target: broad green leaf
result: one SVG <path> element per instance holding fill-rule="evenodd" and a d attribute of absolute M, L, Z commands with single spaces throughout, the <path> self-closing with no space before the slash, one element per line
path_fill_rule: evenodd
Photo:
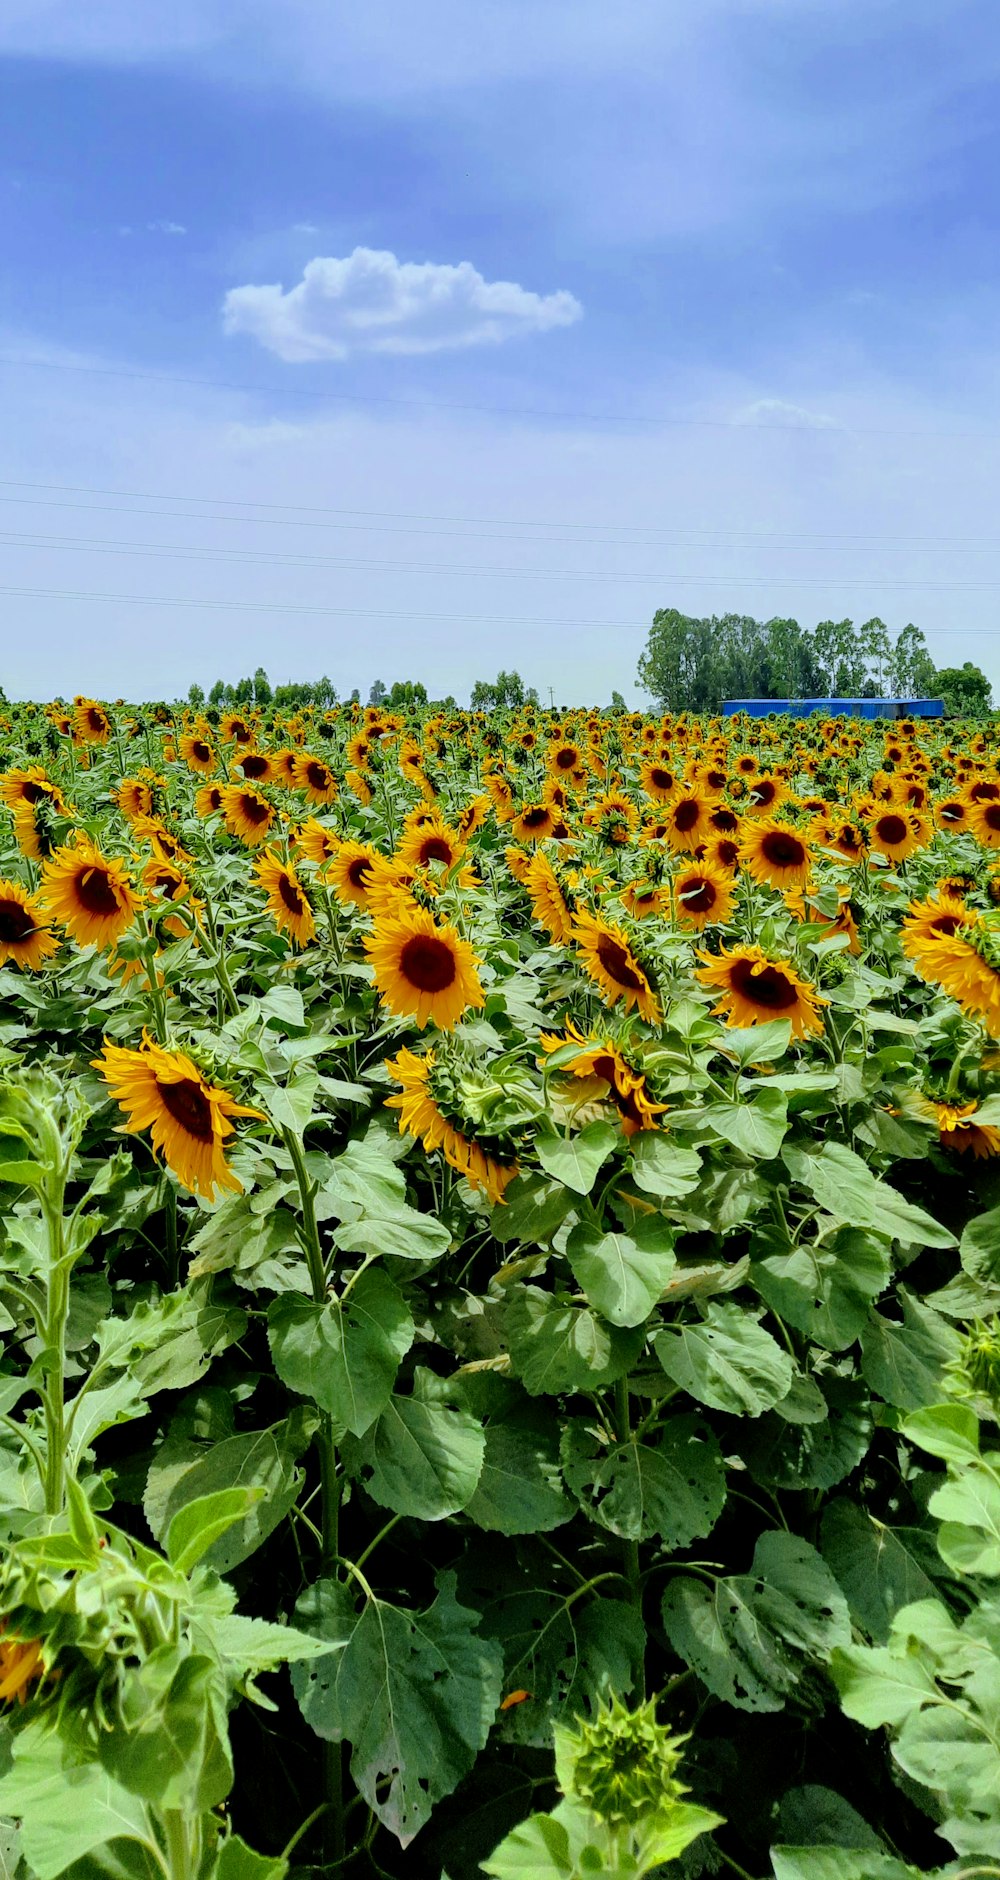
<path fill-rule="evenodd" d="M 923 1210 L 906 1201 L 890 1184 L 875 1177 L 862 1158 L 842 1144 L 826 1142 L 817 1150 L 786 1146 L 782 1153 L 792 1179 L 804 1186 L 824 1210 L 841 1224 L 864 1228 L 911 1245 L 946 1248 L 957 1246 L 955 1235 Z"/>
<path fill-rule="evenodd" d="M 539 1588 L 498 1592 L 492 1583 L 479 1603 L 482 1613 L 480 1632 L 497 1640 L 503 1651 L 503 1691 L 527 1690 L 531 1697 L 501 1714 L 496 1733 L 507 1743 L 548 1748 L 555 1723 L 592 1712 L 598 1702 L 639 1689 L 646 1636 L 636 1608 L 619 1599 L 593 1598 L 567 1606 L 564 1596 Z"/>
<path fill-rule="evenodd" d="M 854 1807 L 839 1794 L 821 1785 L 810 1783 L 787 1791 L 782 1798 L 778 1812 L 777 1829 L 781 1839 L 793 1846 L 800 1844 L 842 1849 L 881 1851 L 885 1845 Z"/>
<path fill-rule="evenodd" d="M 735 1060 L 742 1067 L 759 1063 L 770 1063 L 785 1055 L 789 1048 L 791 1039 L 791 1025 L 787 1019 L 775 1019 L 754 1027 L 727 1029 L 718 1046 L 719 1053 Z"/>
<path fill-rule="evenodd" d="M 662 1198 L 676 1198 L 689 1193 L 697 1187 L 702 1161 L 696 1149 L 678 1146 L 661 1131 L 643 1130 L 632 1137 L 630 1145 L 632 1178 L 640 1191 Z"/>
<path fill-rule="evenodd" d="M 861 1334 L 861 1372 L 871 1388 L 888 1403 L 907 1411 L 921 1408 L 944 1394 L 943 1374 L 946 1366 L 959 1355 L 962 1340 L 957 1332 L 939 1315 L 900 1287 L 896 1296 L 902 1315 L 902 1323 L 888 1319 L 871 1310 Z"/>
<path fill-rule="evenodd" d="M 414 1322 L 401 1294 L 384 1272 L 376 1269 L 363 1272 L 351 1289 L 345 1302 L 331 1301 L 318 1305 L 298 1294 L 284 1294 L 272 1301 L 268 1315 L 269 1340 L 277 1374 L 290 1389 L 310 1398 L 333 1416 L 336 1423 L 358 1436 L 364 1434 L 389 1400 L 399 1366 L 414 1338 Z"/>
<path fill-rule="evenodd" d="M 213 1543 L 204 1559 L 219 1572 L 224 1574 L 251 1555 L 286 1516 L 301 1487 L 303 1472 L 297 1461 L 310 1442 L 316 1419 L 315 1412 L 296 1411 L 285 1421 L 265 1430 L 235 1436 L 217 1444 L 178 1477 L 167 1499 L 161 1533 L 165 1533 L 177 1512 L 190 1502 L 226 1489 L 245 1487 L 260 1491 L 260 1497 L 247 1515 Z"/>
<path fill-rule="evenodd" d="M 564 1433 L 562 1449 L 566 1479 L 588 1517 L 624 1539 L 645 1540 L 656 1536 L 672 1549 L 687 1547 L 694 1539 L 708 1535 L 720 1515 L 726 1499 L 726 1480 L 721 1451 L 710 1426 L 692 1415 L 669 1418 L 648 1442 L 609 1443 L 598 1427 L 589 1427 L 582 1418 L 569 1425 Z"/>
<path fill-rule="evenodd" d="M 765 1084 L 751 1102 L 710 1104 L 703 1112 L 704 1121 L 715 1134 L 744 1154 L 763 1159 L 772 1159 L 778 1155 L 788 1127 L 787 1098 L 781 1090 L 768 1088 Z"/>
<path fill-rule="evenodd" d="M 208 1648 L 242 1673 L 255 1674 L 272 1669 L 284 1663 L 296 1663 L 314 1658 L 327 1648 L 313 1635 L 290 1625 L 280 1624 L 232 1613 L 217 1615 L 198 1611 L 193 1627 L 204 1639 Z"/>
<path fill-rule="evenodd" d="M 957 1403 L 942 1403 L 917 1410 L 905 1418 L 901 1430 L 907 1439 L 937 1457 L 951 1463 L 962 1464 L 979 1459 L 979 1422 L 972 1409 Z"/>
<path fill-rule="evenodd" d="M 503 1202 L 494 1207 L 491 1219 L 491 1229 L 495 1238 L 502 1243 L 517 1240 L 533 1245 L 543 1245 L 550 1240 L 574 1204 L 575 1196 L 561 1182 L 533 1173 L 516 1175 L 505 1189 Z"/>
<path fill-rule="evenodd" d="M 751 1244 L 751 1280 L 761 1295 L 777 1315 L 827 1349 L 836 1352 L 855 1342 L 865 1322 L 871 1299 L 879 1295 L 889 1283 L 890 1269 L 886 1245 L 874 1235 L 855 1228 L 842 1228 L 823 1242 L 789 1245 L 787 1239 L 772 1232 L 758 1233 Z"/>
<path fill-rule="evenodd" d="M 542 1166 L 548 1174 L 580 1196 L 591 1192 L 599 1170 L 621 1140 L 619 1133 L 608 1123 L 597 1120 L 588 1124 L 577 1134 L 567 1138 L 562 1136 L 550 1125 L 540 1126 L 535 1136 L 535 1149 Z"/>
<path fill-rule="evenodd" d="M 288 1863 L 282 1856 L 264 1856 L 254 1851 L 236 1834 L 231 1834 L 221 1843 L 215 1865 L 211 1871 L 210 1880 L 283 1880 L 288 1870 Z"/>
<path fill-rule="evenodd" d="M 972 1217 L 963 1230 L 960 1243 L 960 1258 L 963 1269 L 975 1279 L 985 1283 L 994 1283 L 1000 1280 L 1000 1207 Z"/>
<path fill-rule="evenodd" d="M 802 1847 L 778 1845 L 770 1849 L 774 1880 L 933 1880 L 933 1876 L 910 1865 L 890 1854 L 872 1850 L 849 1850 L 843 1847 L 820 1846 Z"/>
<path fill-rule="evenodd" d="M 756 1480 L 774 1488 L 793 1491 L 809 1489 L 827 1490 L 843 1480 L 864 1459 L 871 1443 L 874 1425 L 868 1392 L 860 1378 L 823 1375 L 818 1383 L 826 1414 L 821 1420 L 791 1423 L 780 1414 L 781 1405 L 739 1431 L 733 1443 Z"/>
<path fill-rule="evenodd" d="M 351 1775 L 369 1807 L 405 1848 L 428 1819 L 435 1805 L 456 1787 L 485 1743 L 501 1697 L 501 1655 L 498 1645 L 477 1633 L 477 1615 L 456 1601 L 454 1574 L 440 1574 L 436 1600 L 426 1612 L 410 1611 L 372 1598 L 348 1627 L 342 1607 L 337 1616 L 345 1638 L 335 1651 L 292 1673 L 296 1694 L 306 1720 L 322 1738 L 351 1743 Z"/>
<path fill-rule="evenodd" d="M 891 1623 L 899 1611 L 911 1602 L 933 1597 L 936 1590 L 923 1562 L 930 1562 L 934 1551 L 930 1537 L 914 1529 L 891 1528 L 847 1498 L 834 1500 L 824 1512 L 821 1534 L 821 1550 L 847 1599 L 854 1622 L 876 1643 L 883 1644 L 889 1639 Z"/>
<path fill-rule="evenodd" d="M 217 1672 L 211 1659 L 176 1646 L 158 1646 L 133 1670 L 121 1694 L 121 1730 L 97 1734 L 97 1750 L 106 1769 L 130 1792 L 163 1809 L 208 1809 L 218 1807 L 232 1787 L 233 1769 Z"/>
<path fill-rule="evenodd" d="M 467 1507 L 478 1485 L 485 1457 L 485 1436 L 478 1419 L 463 1407 L 460 1389 L 426 1370 L 416 1370 L 411 1396 L 392 1395 L 374 1424 L 360 1437 L 347 1437 L 342 1448 L 345 1466 L 380 1506 L 427 1521 L 440 1520 Z"/>
<path fill-rule="evenodd" d="M 141 1384 L 144 1396 L 162 1389 L 181 1390 L 197 1382 L 206 1373 L 213 1357 L 243 1336 L 247 1323 L 246 1314 L 238 1308 L 219 1306 L 207 1299 L 204 1288 L 189 1287 L 136 1305 L 128 1319 L 106 1318 L 97 1339 L 99 1359 L 110 1365 L 127 1367 L 131 1377 Z"/>
<path fill-rule="evenodd" d="M 713 1587 L 680 1574 L 668 1584 L 662 1605 L 663 1627 L 672 1646 L 715 1695 L 743 1710 L 778 1711 L 799 1682 L 804 1662 L 827 1662 L 834 1648 L 850 1640 L 850 1624 L 845 1599 L 820 1555 L 805 1541 L 784 1532 L 767 1531 L 758 1538 L 750 1574 L 719 1579 Z"/>
<path fill-rule="evenodd" d="M 31 1722 L 16 1738 L 13 1767 L 0 1779 L 0 1813 L 20 1820 L 22 1848 L 37 1880 L 55 1880 L 68 1867 L 112 1839 L 135 1839 L 155 1849 L 155 1838 L 145 1803 L 116 1782 L 98 1762 L 74 1762 L 69 1745 L 41 1719 Z"/>
<path fill-rule="evenodd" d="M 168 1558 L 181 1572 L 189 1573 L 212 1544 L 238 1521 L 246 1517 L 264 1492 L 261 1488 L 240 1487 L 218 1491 L 186 1503 L 171 1519 L 167 1533 L 165 1545 Z"/>
<path fill-rule="evenodd" d="M 928 1510 L 941 1524 L 938 1535 L 938 1547 L 943 1559 L 956 1573 L 1000 1576 L 1000 1481 L 996 1468 L 989 1465 L 1000 1461 L 1000 1451 L 970 1463 L 933 1493 Z"/>
<path fill-rule="evenodd" d="M 386 1212 L 365 1212 L 335 1228 L 333 1235 L 334 1244 L 342 1251 L 362 1254 L 367 1257 L 379 1256 L 421 1261 L 436 1260 L 447 1251 L 451 1243 L 451 1232 L 445 1224 L 432 1215 L 423 1214 L 403 1203 Z"/>
<path fill-rule="evenodd" d="M 886 1646 L 864 1647 L 845 1644 L 833 1652 L 830 1668 L 845 1714 L 871 1730 L 886 1724 L 897 1727 L 926 1701 L 937 1696 L 937 1688 L 930 1670 L 916 1658 L 901 1656 Z"/>
<path fill-rule="evenodd" d="M 514 1374 L 532 1396 L 601 1388 L 623 1375 L 635 1360 L 642 1345 L 642 1329 L 626 1330 L 613 1327 L 589 1308 L 575 1304 L 570 1298 L 527 1285 L 517 1288 L 508 1302 L 504 1320 Z"/>
<path fill-rule="evenodd" d="M 756 1416 L 777 1402 L 789 1389 L 793 1373 L 792 1359 L 748 1311 L 735 1305 L 712 1303 L 706 1309 L 706 1319 L 659 1332 L 652 1341 L 662 1368 L 670 1379 L 706 1406 L 738 1415 Z"/>
<path fill-rule="evenodd" d="M 277 1127 L 287 1129 L 297 1137 L 301 1137 L 311 1118 L 320 1075 L 312 1064 L 301 1063 L 294 1066 L 285 1086 L 263 1083 L 258 1086 L 258 1099 Z"/>
<path fill-rule="evenodd" d="M 527 1403 L 489 1421 L 485 1435 L 485 1459 L 476 1489 L 464 1512 L 478 1527 L 508 1535 L 550 1531 L 571 1519 L 575 1508 L 565 1493 L 559 1462 L 558 1423 L 539 1406 Z"/>
<path fill-rule="evenodd" d="M 575 1278 L 589 1303 L 614 1326 L 629 1327 L 644 1324 L 677 1265 L 673 1251 L 674 1232 L 666 1222 L 653 1219 L 630 1235 L 619 1232 L 602 1232 L 596 1221 L 579 1221 L 571 1230 L 564 1250 Z"/>

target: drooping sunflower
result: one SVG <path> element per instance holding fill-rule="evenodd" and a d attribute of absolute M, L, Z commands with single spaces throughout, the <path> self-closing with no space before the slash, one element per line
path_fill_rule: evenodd
<path fill-rule="evenodd" d="M 586 912 L 578 912 L 574 930 L 574 938 L 581 954 L 584 968 L 610 1002 L 623 1001 L 627 1012 L 635 1008 L 647 1023 L 657 1026 L 661 1018 L 660 1006 L 651 981 L 632 951 L 628 938 L 621 928 Z"/>
<path fill-rule="evenodd" d="M 814 822 L 810 832 L 811 838 L 818 846 L 830 849 L 852 865 L 860 863 L 864 859 L 866 847 L 863 835 L 855 823 L 829 815 Z"/>
<path fill-rule="evenodd" d="M 369 805 L 372 801 L 373 793 L 371 786 L 362 772 L 354 768 L 350 768 L 345 772 L 344 781 L 346 786 L 363 806 Z"/>
<path fill-rule="evenodd" d="M 0 964 L 12 962 L 31 971 L 40 970 L 46 958 L 57 950 L 59 943 L 46 921 L 40 903 L 18 883 L 10 880 L 0 880 Z"/>
<path fill-rule="evenodd" d="M 1000 801 L 984 800 L 976 803 L 970 812 L 968 826 L 978 842 L 984 847 L 992 849 L 1000 848 Z"/>
<path fill-rule="evenodd" d="M 483 825 L 490 810 L 490 800 L 488 795 L 483 794 L 475 797 L 468 803 L 459 816 L 456 827 L 460 840 L 465 844 Z"/>
<path fill-rule="evenodd" d="M 745 829 L 740 854 L 743 867 L 756 880 L 780 890 L 803 886 L 808 879 L 811 865 L 810 851 L 803 837 L 792 826 L 761 818 L 748 823 Z"/>
<path fill-rule="evenodd" d="M 421 1030 L 431 1021 L 442 1030 L 450 1030 L 468 1008 L 481 1008 L 485 1000 L 472 947 L 451 925 L 438 926 L 429 912 L 416 904 L 400 904 L 393 912 L 375 920 L 372 934 L 365 936 L 365 947 L 374 971 L 375 983 L 384 1002 L 398 1017 L 412 1018 Z"/>
<path fill-rule="evenodd" d="M 49 779 L 45 771 L 36 765 L 28 768 L 14 768 L 0 776 L 0 799 L 8 809 L 14 812 L 21 803 L 33 804 L 46 799 L 59 809 L 65 808 L 59 786 Z"/>
<path fill-rule="evenodd" d="M 197 816 L 203 820 L 223 810 L 224 786 L 214 782 L 202 785 L 195 793 L 194 806 Z"/>
<path fill-rule="evenodd" d="M 316 928 L 312 907 L 293 867 L 270 850 L 265 850 L 256 861 L 254 871 L 266 896 L 267 906 L 279 932 L 288 933 L 296 945 L 304 946 L 316 939 Z"/>
<path fill-rule="evenodd" d="M 156 896 L 174 902 L 189 903 L 196 913 L 204 905 L 193 896 L 191 886 L 183 872 L 172 862 L 156 857 L 144 866 L 142 877 L 144 887 Z M 184 937 L 192 928 L 181 916 L 170 915 L 162 923 L 166 931 L 176 938 Z"/>
<path fill-rule="evenodd" d="M 531 853 L 513 843 L 505 848 L 504 856 L 508 869 L 516 881 L 523 885 L 526 881 L 527 874 L 531 860 Z"/>
<path fill-rule="evenodd" d="M 730 949 L 723 947 L 718 957 L 704 952 L 698 955 L 706 963 L 694 974 L 700 983 L 720 994 L 713 1013 L 724 1017 L 729 1026 L 752 1026 L 777 1018 L 788 1018 L 795 1038 L 822 1032 L 823 1024 L 817 1005 L 826 1002 L 813 986 L 803 979 L 791 963 L 771 961 L 758 945 L 741 944 Z"/>
<path fill-rule="evenodd" d="M 53 829 L 53 813 L 49 799 L 44 797 L 33 803 L 25 801 L 19 802 L 13 812 L 14 837 L 20 852 L 30 859 L 44 861 L 54 852 L 56 845 Z"/>
<path fill-rule="evenodd" d="M 82 744 L 93 744 L 104 745 L 109 741 L 111 733 L 111 721 L 105 709 L 95 701 L 78 696 L 74 701 L 73 723 L 75 739 Z"/>
<path fill-rule="evenodd" d="M 982 923 L 964 925 L 951 935 L 943 934 L 913 942 L 907 949 L 915 970 L 925 981 L 940 988 L 969 1014 L 979 1018 L 992 1038 L 1000 1038 L 1000 967 L 992 960 L 993 945 Z"/>
<path fill-rule="evenodd" d="M 577 1055 L 562 1068 L 566 1076 L 593 1087 L 576 1093 L 577 1103 L 586 1103 L 588 1099 L 607 1100 L 618 1110 L 624 1132 L 628 1137 L 645 1130 L 659 1128 L 657 1119 L 669 1106 L 654 1101 L 649 1092 L 644 1074 L 632 1067 L 618 1045 L 605 1037 L 587 1036 L 568 1020 L 564 1035 L 541 1034 L 539 1042 L 547 1056 L 573 1043 L 579 1047 Z"/>
<path fill-rule="evenodd" d="M 510 822 L 514 818 L 515 810 L 513 791 L 507 779 L 498 773 L 488 771 L 483 778 L 497 821 L 502 824 Z"/>
<path fill-rule="evenodd" d="M 21 1706 L 27 1701 L 32 1683 L 40 1681 L 47 1676 L 42 1643 L 39 1639 L 22 1640 L 8 1634 L 6 1622 L 0 1622 L 0 1706 L 15 1701 Z"/>
<path fill-rule="evenodd" d="M 696 861 L 682 866 L 672 883 L 674 917 L 681 926 L 700 930 L 709 924 L 723 924 L 730 918 L 733 899 L 733 878 L 722 868 L 707 861 Z"/>
<path fill-rule="evenodd" d="M 130 822 L 135 822 L 138 818 L 151 816 L 154 804 L 153 791 L 149 782 L 143 778 L 123 777 L 117 791 L 117 804 L 123 816 Z"/>
<path fill-rule="evenodd" d="M 937 1125 L 940 1145 L 944 1149 L 961 1154 L 970 1153 L 977 1159 L 989 1159 L 1000 1155 L 1000 1129 L 992 1125 L 976 1122 L 977 1105 L 975 1101 L 960 1104 L 928 1098 L 919 1105 L 925 1114 L 930 1114 Z"/>
<path fill-rule="evenodd" d="M 665 890 L 655 883 L 645 879 L 639 879 L 629 882 L 621 891 L 620 898 L 631 916 L 636 919 L 641 919 L 664 912 Z"/>
<path fill-rule="evenodd" d="M 402 1090 L 386 1100 L 386 1106 L 399 1111 L 399 1131 L 421 1141 L 428 1154 L 439 1149 L 447 1162 L 495 1204 L 503 1201 L 505 1188 L 517 1172 L 517 1161 L 501 1161 L 465 1134 L 443 1113 L 433 1092 L 432 1081 L 436 1059 L 434 1051 L 429 1051 L 421 1058 L 404 1046 L 394 1058 L 387 1060 L 386 1068 Z"/>
<path fill-rule="evenodd" d="M 115 945 L 132 922 L 142 898 L 134 889 L 121 860 L 106 857 L 86 838 L 79 836 L 74 844 L 59 847 L 43 867 L 39 901 L 44 913 L 64 926 L 79 946 L 93 945 L 105 949 Z"/>
<path fill-rule="evenodd" d="M 310 818 L 298 828 L 295 834 L 295 844 L 306 858 L 320 868 L 324 868 L 334 860 L 341 847 L 341 839 L 333 829 L 321 823 L 315 818 Z"/>
<path fill-rule="evenodd" d="M 272 770 L 272 779 L 278 787 L 291 788 L 296 786 L 297 766 L 302 753 L 293 746 L 288 746 L 271 754 Z"/>
<path fill-rule="evenodd" d="M 573 937 L 573 915 L 559 880 L 545 852 L 538 848 L 530 861 L 524 875 L 524 883 L 531 897 L 533 917 L 557 943 L 568 943 Z"/>
<path fill-rule="evenodd" d="M 217 760 L 215 752 L 209 740 L 200 734 L 188 733 L 181 735 L 178 741 L 179 754 L 190 770 L 197 774 L 210 775 L 216 767 Z"/>
<path fill-rule="evenodd" d="M 374 869 L 379 859 L 378 853 L 371 845 L 355 841 L 344 841 L 339 843 L 337 851 L 329 863 L 327 873 L 338 899 L 344 904 L 352 904 L 360 908 L 367 908 L 369 890 Z"/>
<path fill-rule="evenodd" d="M 276 817 L 276 811 L 270 802 L 249 784 L 232 784 L 222 790 L 221 804 L 225 822 L 229 832 L 249 847 L 255 847 L 266 841 L 271 833 Z"/>
<path fill-rule="evenodd" d="M 184 1187 L 211 1202 L 216 1188 L 240 1193 L 242 1185 L 225 1160 L 224 1143 L 233 1132 L 232 1117 L 247 1116 L 265 1120 L 260 1111 L 238 1104 L 229 1092 L 209 1083 L 188 1055 L 159 1046 L 144 1032 L 141 1050 L 128 1049 L 105 1042 L 103 1056 L 92 1061 L 114 1094 L 132 1133 L 150 1129 L 153 1147 Z"/>
<path fill-rule="evenodd" d="M 304 792 L 308 801 L 315 805 L 324 805 L 335 801 L 339 793 L 337 779 L 331 767 L 322 759 L 307 752 L 300 752 L 296 758 L 294 775 L 296 786 Z"/>

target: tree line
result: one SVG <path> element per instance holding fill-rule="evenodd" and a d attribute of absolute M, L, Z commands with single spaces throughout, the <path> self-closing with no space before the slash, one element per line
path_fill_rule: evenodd
<path fill-rule="evenodd" d="M 858 625 L 849 619 L 822 621 L 809 630 L 793 619 L 775 618 L 765 621 L 738 614 L 697 618 L 670 608 L 656 610 L 637 672 L 639 682 L 666 710 L 715 713 L 727 698 L 943 697 L 948 710 L 964 716 L 982 715 L 992 708 L 991 688 L 985 674 L 969 661 L 961 667 L 935 668 L 922 630 L 910 623 L 893 639 L 886 624 L 876 616 Z"/>

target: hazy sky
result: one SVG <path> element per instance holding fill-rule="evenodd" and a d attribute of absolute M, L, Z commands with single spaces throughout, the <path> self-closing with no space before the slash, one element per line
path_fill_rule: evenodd
<path fill-rule="evenodd" d="M 654 607 L 883 619 L 924 626 L 937 663 L 981 662 L 1000 694 L 1000 201 L 1000 14 L 989 0 L 481 0 L 0 0 L 0 680 L 10 696 L 169 696 L 265 665 L 273 679 L 329 675 L 341 691 L 407 676 L 464 700 L 474 679 L 510 665 L 559 702 L 637 698 L 634 669 Z"/>

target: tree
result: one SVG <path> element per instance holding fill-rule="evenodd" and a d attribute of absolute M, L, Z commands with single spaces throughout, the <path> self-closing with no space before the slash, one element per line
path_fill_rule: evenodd
<path fill-rule="evenodd" d="M 215 682 L 212 687 L 209 694 L 209 702 L 213 707 L 217 708 L 223 703 L 226 689 L 224 682 L 220 679 Z"/>
<path fill-rule="evenodd" d="M 889 682 L 893 695 L 900 698 L 915 698 L 936 696 L 938 691 L 938 679 L 935 667 L 927 648 L 924 633 L 909 622 L 900 632 L 893 648 L 889 671 Z"/>
<path fill-rule="evenodd" d="M 627 709 L 626 703 L 622 694 L 617 690 L 612 690 L 610 710 L 614 713 L 624 713 Z"/>
<path fill-rule="evenodd" d="M 338 696 L 336 689 L 329 677 L 325 675 L 313 687 L 314 701 L 319 707 L 326 707 L 335 703 Z"/>
<path fill-rule="evenodd" d="M 380 679 L 376 679 L 370 689 L 368 703 L 373 706 L 381 706 L 387 695 L 387 689 L 385 685 Z"/>
<path fill-rule="evenodd" d="M 675 608 L 656 610 L 646 647 L 638 663 L 637 675 L 639 683 L 665 708 L 675 712 L 715 710 L 721 698 L 711 620 L 686 617 Z"/>
<path fill-rule="evenodd" d="M 354 687 L 349 696 L 348 703 L 355 704 L 360 702 L 360 692 L 358 687 Z"/>
<path fill-rule="evenodd" d="M 813 649 L 822 680 L 821 696 L 846 697 L 860 697 L 867 675 L 865 659 L 851 620 L 843 619 L 839 621 L 827 620 L 819 623 L 811 635 Z"/>
<path fill-rule="evenodd" d="M 189 689 L 187 697 L 189 705 L 195 709 L 199 709 L 203 707 L 205 703 L 205 695 L 202 687 L 196 683 L 192 683 Z"/>
<path fill-rule="evenodd" d="M 239 680 L 233 688 L 227 688 L 227 695 L 230 691 L 235 702 L 240 705 L 250 705 L 253 701 L 254 690 L 253 681 L 250 677 L 244 677 Z"/>
<path fill-rule="evenodd" d="M 266 706 L 272 702 L 273 694 L 267 673 L 263 667 L 259 666 L 255 672 L 253 680 L 253 693 L 254 701 L 257 705 Z"/>
<path fill-rule="evenodd" d="M 960 667 L 938 669 L 936 676 L 937 694 L 944 700 L 946 711 L 952 715 L 976 718 L 985 717 L 992 709 L 992 696 L 990 684 L 985 674 L 971 662 L 967 661 Z"/>

